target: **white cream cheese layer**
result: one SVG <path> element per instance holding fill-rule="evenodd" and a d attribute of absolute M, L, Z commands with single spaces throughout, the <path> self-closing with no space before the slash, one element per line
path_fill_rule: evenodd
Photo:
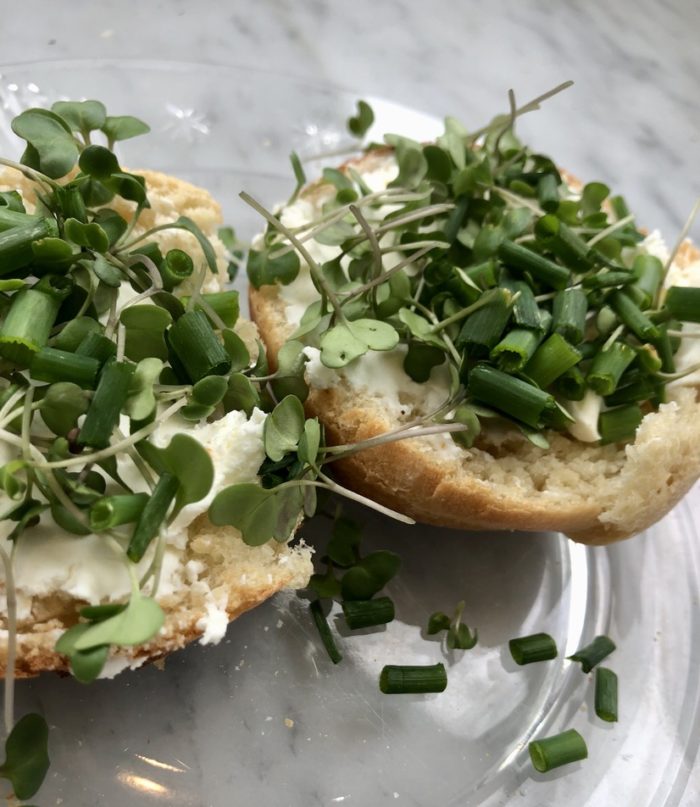
<path fill-rule="evenodd" d="M 450 385 L 446 363 L 434 369 L 428 381 L 422 384 L 415 383 L 402 369 L 406 347 L 400 346 L 390 352 L 370 351 L 340 371 L 328 369 L 321 363 L 319 351 L 313 348 L 304 349 L 308 359 L 306 370 L 307 381 L 316 388 L 327 389 L 342 384 L 348 384 L 359 393 L 375 398 L 379 407 L 394 417 L 411 415 L 417 402 L 423 414 L 435 409 L 446 399 Z M 290 325 L 297 327 L 306 309 L 320 296 L 312 282 L 308 266 L 302 261 L 298 276 L 291 284 L 280 287 L 279 295 L 285 303 L 285 316 Z M 568 427 L 572 435 L 582 442 L 596 442 L 599 438 L 597 419 L 603 405 L 602 399 L 590 391 L 582 402 L 564 402 L 576 421 Z M 320 216 L 322 204 L 333 194 L 330 189 L 327 196 L 319 194 L 311 198 L 301 198 L 283 210 L 281 220 L 287 227 L 302 227 Z M 673 262 L 665 285 L 687 285 L 700 286 L 700 260 L 683 269 Z M 675 357 L 677 370 L 681 372 L 700 363 L 700 339 L 685 338 Z M 394 160 L 388 160 L 380 167 L 361 176 L 373 191 L 385 188 L 396 175 L 397 168 Z M 669 253 L 659 231 L 652 231 L 629 256 L 640 254 L 654 255 L 666 263 Z M 341 252 L 340 247 L 324 246 L 310 239 L 305 242 L 306 249 L 319 264 L 336 258 Z M 673 384 L 700 384 L 699 371 Z M 686 324 L 682 329 L 689 333 L 700 333 L 700 325 Z M 450 449 L 457 446 L 449 440 Z"/>
<path fill-rule="evenodd" d="M 130 580 L 123 561 L 101 535 L 76 536 L 58 528 L 45 511 L 39 525 L 25 532 L 17 543 L 14 568 L 19 620 L 29 617 L 32 597 L 43 597 L 57 591 L 93 604 L 121 600 L 130 593 Z M 189 525 L 206 510 L 216 493 L 228 485 L 256 481 L 256 472 L 264 458 L 262 433 L 266 415 L 256 408 L 248 420 L 242 411 L 233 411 L 214 422 L 194 425 L 176 416 L 159 425 L 152 436 L 153 442 L 160 447 L 167 445 L 175 433 L 186 433 L 198 440 L 211 456 L 215 471 L 214 482 L 207 498 L 184 507 L 165 533 L 165 550 L 158 599 L 176 595 L 179 589 L 193 585 L 205 586 L 210 595 L 206 581 L 198 579 L 204 567 L 195 560 L 185 561 Z M 222 624 L 222 607 L 211 596 L 205 596 L 208 602 L 207 615 L 201 619 L 202 641 L 219 641 L 226 628 Z M 144 480 L 128 457 L 119 457 L 118 464 L 120 475 L 136 490 L 147 490 Z M 0 441 L 0 465 L 15 456 L 16 448 Z M 0 525 L 0 539 L 5 541 L 7 551 L 11 548 L 7 536 L 15 524 L 4 520 Z M 152 561 L 154 548 L 153 544 L 137 567 L 139 575 L 144 574 Z M 11 504 L 3 494 L 0 506 L 7 510 Z M 128 529 L 124 529 L 123 546 L 128 543 Z"/>

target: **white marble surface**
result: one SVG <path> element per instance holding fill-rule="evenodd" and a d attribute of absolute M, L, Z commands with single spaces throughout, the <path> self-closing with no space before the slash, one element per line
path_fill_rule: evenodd
<path fill-rule="evenodd" d="M 503 109 L 506 90 L 512 86 L 522 101 L 569 77 L 576 87 L 521 123 L 523 132 L 581 176 L 605 181 L 624 194 L 645 224 L 661 227 L 671 241 L 700 191 L 700 47 L 700 5 L 697 1 L 523 0 L 400 2 L 292 2 L 219 0 L 156 2 L 75 0 L 69 4 L 45 0 L 0 0 L 0 60 L 3 64 L 94 57 L 198 61 L 253 66 L 347 88 L 359 95 L 382 96 L 437 115 L 454 114 L 474 124 Z M 56 763 L 47 789 L 51 799 L 37 804 L 106 805 L 170 803 L 227 807 L 232 804 L 371 807 L 391 803 L 432 807 L 424 778 L 436 775 L 419 758 L 427 749 L 402 745 L 401 724 L 419 725 L 423 714 L 415 701 L 405 713 L 367 693 L 369 685 L 322 667 L 321 681 L 306 681 L 315 666 L 305 643 L 305 627 L 283 601 L 235 623 L 226 644 L 212 651 L 193 648 L 172 661 L 165 679 L 154 669 L 142 671 L 123 682 L 83 689 L 73 682 L 46 679 L 21 689 L 24 706 L 45 710 L 53 722 Z M 558 807 L 566 797 L 567 778 L 544 783 L 529 778 L 517 789 L 487 802 Z M 498 617 L 485 635 L 484 655 L 476 660 L 490 676 L 499 667 L 496 646 L 519 626 L 511 602 L 495 604 Z M 504 537 L 498 545 L 532 570 L 558 563 L 554 546 L 543 537 L 527 550 Z M 437 745 L 445 721 L 436 720 L 435 748 L 455 749 L 454 737 L 480 745 L 481 727 L 450 724 L 445 746 Z M 625 805 L 637 787 L 620 794 L 609 780 L 588 806 Z M 482 544 L 469 562 L 489 575 L 498 564 L 498 550 Z M 343 704 L 327 721 L 297 712 L 299 702 Z M 350 748 L 347 773 L 334 788 L 321 774 Z M 700 800 L 700 777 L 696 766 L 685 794 L 672 804 L 694 807 Z M 633 609 L 617 627 L 634 639 L 642 618 Z M 260 648 L 260 636 L 274 634 L 279 620 L 292 624 L 289 634 Z M 264 120 L 273 113 L 260 101 L 240 113 Z M 627 544 L 616 553 L 624 572 L 638 556 Z M 532 604 L 532 591 L 521 589 L 514 600 L 526 615 Z M 451 766 L 491 764 L 486 758 L 449 757 Z M 653 693 L 630 664 L 629 674 L 640 695 Z M 669 701 L 676 696 L 673 664 L 664 672 Z M 443 573 L 452 557 L 445 549 L 430 568 Z M 668 736 L 681 768 L 694 764 L 673 746 L 673 725 Z M 379 769 L 385 770 L 374 796 L 369 785 Z M 487 803 L 472 795 L 452 807 Z M 368 763 L 361 746 L 368 741 L 376 754 Z M 603 761 L 592 757 L 589 770 L 603 771 Z M 680 661 L 697 669 L 697 653 Z M 521 578 L 513 571 L 507 584 L 517 586 Z M 482 747 L 495 739 L 486 728 Z M 248 638 L 259 643 L 254 653 L 248 649 Z M 635 803 L 652 804 L 640 792 Z M 278 671 L 290 684 L 279 688 Z M 614 751 L 616 734 L 605 735 Z M 169 771 L 143 759 L 171 765 Z M 518 694 L 526 706 L 529 689 Z M 123 718 L 101 722 L 103 714 Z M 483 602 L 478 617 L 488 620 Z M 225 742 L 235 736 L 237 750 Z M 664 585 L 674 584 L 670 571 Z"/>

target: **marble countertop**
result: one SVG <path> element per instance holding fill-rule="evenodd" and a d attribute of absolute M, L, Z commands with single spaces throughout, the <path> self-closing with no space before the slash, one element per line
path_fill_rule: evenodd
<path fill-rule="evenodd" d="M 672 243 L 700 192 L 700 50 L 696 42 L 700 24 L 700 4 L 695 0 L 572 0 L 566 4 L 555 0 L 436 0 L 421 4 L 408 0 L 336 2 L 329 0 L 248 0 L 147 0 L 75 0 L 70 5 L 71 24 L 67 25 L 67 5 L 44 0 L 0 1 L 0 76 L 11 65 L 49 60 L 83 59 L 172 60 L 250 66 L 348 89 L 358 96 L 379 96 L 440 116 L 451 113 L 476 126 L 504 109 L 509 87 L 523 102 L 568 78 L 576 85 L 519 124 L 520 131 L 542 151 L 554 153 L 568 169 L 588 179 L 599 179 L 624 194 L 644 225 L 659 228 Z M 295 710 L 294 693 L 310 698 L 299 671 L 308 672 L 313 659 L 295 657 L 306 630 L 284 600 L 242 619 L 219 648 L 186 650 L 173 660 L 167 680 L 154 670 L 142 670 L 117 687 L 104 681 L 88 692 L 73 682 L 43 679 L 20 689 L 24 704 L 50 712 L 57 758 L 75 758 L 75 766 L 56 767 L 47 786 L 52 798 L 37 805 L 131 805 L 133 788 L 140 788 L 138 804 L 175 803 L 191 807 L 255 804 L 261 807 L 327 805 L 374 807 L 380 803 L 352 798 L 353 789 L 335 792 L 311 787 L 307 773 L 347 752 L 334 736 L 332 722 L 312 737 L 315 757 L 306 750 L 312 734 Z M 347 695 L 350 677 L 319 691 L 317 698 L 342 701 L 347 728 L 357 733 L 347 761 L 362 779 L 361 739 L 376 718 L 384 748 L 385 707 L 364 703 L 358 713 Z M 209 727 L 223 733 L 230 729 L 228 703 L 235 703 L 245 727 L 244 770 L 236 769 Z M 544 565 L 556 578 L 554 548 L 541 542 L 518 549 L 508 546 L 532 570 Z M 558 807 L 558 781 L 517 793 L 506 803 Z M 278 649 L 248 651 L 247 639 L 272 634 L 283 621 L 293 627 Z M 381 803 L 429 807 L 420 797 L 386 781 Z M 167 790 L 143 790 L 154 774 L 188 780 L 176 803 Z M 700 788 L 700 769 L 696 763 L 684 794 L 673 805 L 694 807 Z M 114 789 L 106 796 L 92 780 L 108 759 L 113 768 Z M 167 748 L 170 773 L 147 768 Z M 154 700 L 184 708 L 184 717 L 153 709 Z M 277 662 L 290 690 L 265 699 L 277 684 Z M 123 724 L 99 726 L 101 715 L 121 710 Z M 496 550 L 483 546 L 476 561 L 497 565 Z M 268 780 L 287 784 L 271 801 L 264 795 Z M 452 807 L 487 803 L 471 796 L 468 802 L 450 801 Z M 385 739 L 401 749 L 401 732 Z M 263 106 L 245 111 L 250 115 L 266 115 Z M 590 802 L 588 807 L 610 807 L 607 801 Z M 216 792 L 205 804 L 197 794 Z M 139 757 L 142 771 L 127 765 Z M 618 557 L 633 556 L 626 544 Z M 700 221 L 691 232 L 700 241 Z M 692 758 L 678 764 L 693 768 Z M 440 560 L 448 568 L 447 549 Z M 258 661 L 256 674 L 247 668 Z"/>

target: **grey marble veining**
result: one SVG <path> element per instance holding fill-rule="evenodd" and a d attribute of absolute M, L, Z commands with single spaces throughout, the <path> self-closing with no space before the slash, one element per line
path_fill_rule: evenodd
<path fill-rule="evenodd" d="M 556 776 L 546 783 L 524 773 L 522 754 L 516 758 L 514 783 L 466 793 L 501 752 L 504 727 L 534 719 L 529 710 L 550 684 L 546 671 L 532 670 L 522 677 L 504 667 L 499 648 L 525 624 L 564 635 L 569 613 L 561 613 L 561 565 L 567 562 L 553 537 L 541 536 L 524 544 L 509 536 L 473 541 L 468 552 L 454 533 L 440 534 L 440 544 L 426 564 L 417 538 L 370 518 L 377 545 L 404 541 L 407 572 L 392 592 L 402 607 L 402 619 L 385 635 L 375 633 L 349 642 L 349 666 L 335 670 L 317 651 L 300 603 L 281 597 L 235 623 L 219 648 L 193 647 L 169 660 L 164 674 L 152 668 L 88 688 L 49 676 L 20 687 L 20 707 L 45 712 L 51 721 L 54 763 L 41 805 L 145 805 L 293 807 L 438 807 L 568 804 L 574 779 Z M 106 58 L 176 60 L 244 65 L 390 99 L 436 115 L 453 114 L 474 125 L 503 110 L 511 86 L 521 102 L 570 77 L 576 86 L 521 122 L 521 132 L 583 178 L 601 179 L 625 194 L 646 225 L 659 226 L 672 241 L 700 190 L 700 5 L 694 0 L 593 0 L 387 1 L 327 2 L 191 0 L 51 3 L 47 0 L 0 0 L 0 61 L 7 64 L 52 59 Z M 405 649 L 438 661 L 440 649 L 420 639 L 421 620 L 432 607 L 447 607 L 463 596 L 482 633 L 480 648 L 453 672 L 463 687 L 449 700 L 387 702 L 376 691 L 376 674 L 384 658 Z M 657 733 L 674 775 L 695 762 L 684 757 L 676 735 L 693 736 L 693 726 L 669 724 L 656 696 L 669 713 L 694 715 L 689 673 L 698 668 L 698 651 L 688 643 L 687 651 L 663 663 L 664 680 L 651 688 L 636 655 L 622 656 L 627 721 L 634 722 L 641 745 L 646 732 Z M 223 193 L 228 180 L 215 175 L 222 154 L 201 154 L 210 141 L 196 126 L 235 128 L 238 115 L 278 152 L 274 128 L 301 132 L 303 124 L 280 97 L 273 107 L 239 89 L 236 109 L 221 108 L 222 91 L 204 87 L 192 138 L 174 140 L 178 160 L 197 149 L 202 170 L 195 178 Z M 588 807 L 647 802 L 638 747 L 627 737 L 622 751 L 630 773 L 618 781 L 604 780 L 605 752 L 616 755 L 619 730 L 600 731 L 586 713 L 585 681 L 570 680 L 568 715 L 596 737 L 590 760 L 575 773 L 581 788 L 600 772 L 601 782 Z M 626 543 L 609 554 L 613 582 L 627 594 L 612 623 L 631 649 L 657 640 L 643 632 L 651 621 L 664 636 L 675 630 L 671 614 L 656 611 L 656 600 L 639 592 L 643 556 L 657 561 L 651 541 L 643 537 L 635 549 Z M 646 583 L 681 588 L 687 565 L 674 514 L 661 535 L 679 566 Z M 260 173 L 277 170 L 271 158 L 232 137 L 228 155 L 240 165 L 255 158 Z M 695 807 L 700 780 L 696 764 L 684 796 L 673 804 Z M 500 702 L 493 682 L 508 681 L 510 702 Z M 457 770 L 463 789 L 443 781 Z M 592 570 L 602 555 L 588 553 Z M 443 587 L 450 602 L 436 602 Z M 185 83 L 176 71 L 169 80 Z"/>

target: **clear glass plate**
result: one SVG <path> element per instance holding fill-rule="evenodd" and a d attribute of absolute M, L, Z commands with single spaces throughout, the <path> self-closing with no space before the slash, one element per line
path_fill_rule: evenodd
<path fill-rule="evenodd" d="M 51 772 L 36 802 L 43 805 L 253 805 L 295 807 L 318 805 L 456 807 L 515 804 L 530 807 L 621 805 L 652 807 L 700 804 L 697 756 L 700 739 L 700 652 L 699 563 L 696 490 L 665 520 L 637 539 L 607 548 L 586 548 L 553 534 L 465 534 L 428 527 L 407 528 L 365 511 L 353 511 L 365 523 L 368 546 L 398 549 L 404 565 L 391 590 L 398 617 L 388 628 L 347 636 L 338 620 L 345 660 L 335 668 L 320 647 L 303 600 L 281 595 L 232 624 L 222 645 L 211 648 L 193 646 L 169 658 L 163 671 L 152 666 L 86 687 L 49 674 L 18 686 L 18 713 L 32 709 L 45 713 L 51 727 Z M 269 205 L 286 198 L 292 184 L 287 154 L 295 148 L 304 159 L 348 145 L 343 123 L 354 108 L 354 94 L 261 71 L 182 63 L 78 61 L 0 67 L 0 153 L 19 153 L 8 122 L 23 107 L 64 97 L 98 97 L 112 114 L 137 114 L 152 124 L 153 135 L 123 144 L 122 162 L 172 172 L 209 188 L 222 202 L 227 218 L 247 238 L 260 224 L 236 195 L 244 188 Z M 619 648 L 608 662 L 620 677 L 620 723 L 605 725 L 592 712 L 592 679 L 564 657 L 601 631 L 614 636 Z M 378 692 L 378 671 L 386 663 L 429 663 L 442 659 L 449 667 L 449 687 L 443 695 L 387 697 Z M 534 774 L 526 751 L 529 739 L 575 726 L 588 740 L 589 760 L 548 775 Z M 467 622 L 479 629 L 479 644 L 472 652 L 451 654 L 421 634 L 430 611 L 450 608 L 465 598 Z M 425 140 L 438 133 L 438 120 L 380 99 L 371 99 L 377 114 L 376 134 L 392 129 Z M 561 651 L 557 661 L 519 669 L 508 658 L 507 639 L 541 629 L 554 635 Z M 302 529 L 305 539 L 322 548 L 329 524 L 322 517 Z M 311 159 L 306 172 L 313 177 L 323 162 Z"/>

